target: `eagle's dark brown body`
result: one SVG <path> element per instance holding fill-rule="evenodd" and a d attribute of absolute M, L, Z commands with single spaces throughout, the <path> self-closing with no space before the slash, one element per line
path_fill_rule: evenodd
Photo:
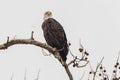
<path fill-rule="evenodd" d="M 66 61 L 67 58 L 66 57 L 68 53 L 68 48 L 66 35 L 63 28 L 60 23 L 58 23 L 55 19 L 51 18 L 50 18 L 46 20 L 45 20 L 42 25 L 42 27 L 45 39 L 48 45 L 53 46 L 51 47 L 58 49 L 56 50 L 61 50 L 59 51 L 61 58 L 64 60 L 62 61 Z"/>

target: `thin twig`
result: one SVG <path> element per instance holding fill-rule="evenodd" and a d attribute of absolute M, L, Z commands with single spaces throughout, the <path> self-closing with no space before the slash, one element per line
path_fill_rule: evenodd
<path fill-rule="evenodd" d="M 13 80 L 13 74 L 12 72 L 11 79 L 12 80 Z"/>
<path fill-rule="evenodd" d="M 37 75 L 37 76 L 35 80 L 39 80 L 40 68 Z"/>
<path fill-rule="evenodd" d="M 68 63 L 68 66 L 76 61 L 77 57 L 74 58 L 76 59 L 74 59 Z"/>
<path fill-rule="evenodd" d="M 9 41 L 9 35 L 7 38 L 7 44 Z"/>
<path fill-rule="evenodd" d="M 24 78 L 24 80 L 26 80 L 26 77 L 27 69 L 25 69 Z"/>
<path fill-rule="evenodd" d="M 90 68 L 93 73 L 94 71 L 92 67 L 90 62 L 89 61 Z"/>
<path fill-rule="evenodd" d="M 84 71 L 81 78 L 79 79 L 82 80 L 85 74 L 85 71 Z"/>
<path fill-rule="evenodd" d="M 79 64 L 77 67 L 78 68 L 85 67 L 89 62 L 88 60 L 85 64 L 80 66 Z"/>
<path fill-rule="evenodd" d="M 51 54 L 52 53 L 47 54 L 42 47 L 42 52 L 44 56 L 50 56 Z"/>
<path fill-rule="evenodd" d="M 31 40 L 34 40 L 33 36 L 34 32 L 33 30 L 31 33 Z"/>
<path fill-rule="evenodd" d="M 73 58 L 75 58 L 75 57 L 71 51 L 69 47 L 69 51 Z"/>
<path fill-rule="evenodd" d="M 116 62 L 115 67 L 116 65 L 115 70 L 115 72 L 113 72 L 113 78 L 115 78 L 116 80 L 117 76 L 117 72 L 118 74 L 117 67 L 118 66 L 117 63 L 119 64 L 119 62 L 120 52 L 119 52 Z"/>
<path fill-rule="evenodd" d="M 98 69 L 102 62 L 104 58 L 105 57 L 103 57 L 100 62 L 97 66 L 93 76 L 93 80 L 95 80 L 95 77 Z"/>

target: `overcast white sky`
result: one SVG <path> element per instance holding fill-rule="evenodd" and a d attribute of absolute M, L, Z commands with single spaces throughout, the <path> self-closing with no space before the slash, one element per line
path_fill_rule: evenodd
<path fill-rule="evenodd" d="M 103 62 L 103 65 L 105 65 L 110 76 L 113 68 L 113 65 L 120 49 L 120 0 L 0 0 L 0 43 L 6 42 L 7 36 L 10 36 L 10 39 L 19 38 L 30 38 L 30 35 L 31 31 L 35 31 L 34 35 L 35 39 L 41 41 L 41 42 L 45 42 L 43 35 L 42 28 L 41 30 L 41 25 L 43 21 L 43 16 L 44 12 L 48 10 L 52 11 L 53 15 L 53 17 L 61 23 L 65 29 L 68 40 L 69 41 L 71 42 L 71 50 L 75 56 L 80 54 L 78 50 L 79 46 L 79 42 L 81 38 L 82 42 L 82 43 L 87 50 L 90 54 L 90 60 L 93 67 L 94 68 L 104 55 L 105 58 Z M 9 80 L 13 73 L 13 80 L 23 80 L 25 70 L 27 71 L 26 76 L 27 80 L 34 80 L 36 77 L 39 70 L 40 70 L 40 80 L 68 80 L 68 77 L 65 72 L 63 67 L 61 65 L 52 55 L 47 57 L 42 55 L 41 48 L 29 45 L 15 45 L 17 46 L 13 46 L 6 50 L 2 51 L 0 51 L 0 80 Z M 79 69 L 70 67 L 74 77 L 74 80 L 79 80 L 81 77 L 84 71 L 85 71 L 85 73 L 90 70 L 88 65 L 86 68 L 81 68 Z M 87 80 L 85 76 L 83 80 Z M 70 55 L 68 55 L 69 60 L 70 59 Z"/>

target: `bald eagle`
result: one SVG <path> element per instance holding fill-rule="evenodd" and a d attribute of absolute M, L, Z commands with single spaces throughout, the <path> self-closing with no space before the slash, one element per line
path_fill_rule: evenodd
<path fill-rule="evenodd" d="M 50 45 L 52 47 L 57 49 L 58 50 L 63 61 L 66 61 L 67 57 L 66 57 L 68 53 L 68 47 L 66 35 L 64 30 L 61 24 L 54 19 L 52 17 L 52 12 L 48 11 L 46 13 L 45 11 L 44 18 L 44 22 L 42 23 L 42 27 L 45 39 L 48 45 Z"/>

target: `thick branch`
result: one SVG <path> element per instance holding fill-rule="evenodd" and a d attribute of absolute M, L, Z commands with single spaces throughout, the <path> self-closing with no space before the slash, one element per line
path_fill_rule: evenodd
<path fill-rule="evenodd" d="M 67 64 L 64 62 L 63 61 L 59 55 L 60 54 L 56 51 L 57 50 L 48 45 L 44 43 L 42 43 L 33 39 L 13 39 L 15 40 L 11 40 L 9 41 L 8 39 L 6 43 L 0 45 L 0 50 L 2 50 L 6 49 L 11 46 L 18 44 L 29 44 L 37 46 L 43 48 L 47 50 L 53 54 L 61 63 L 64 67 L 68 75 L 70 80 L 73 80 L 73 78 L 71 73 L 69 69 Z M 57 56 L 58 57 L 56 57 L 56 56 Z M 63 63 L 64 63 L 64 64 L 63 65 Z"/>
<path fill-rule="evenodd" d="M 74 80 L 73 79 L 72 75 L 69 69 L 67 64 L 65 62 L 64 67 L 65 69 L 67 74 L 68 74 L 70 80 Z"/>
<path fill-rule="evenodd" d="M 0 50 L 6 49 L 11 46 L 18 44 L 31 44 L 36 46 L 41 47 L 48 50 L 49 52 L 53 53 L 54 52 L 53 48 L 48 45 L 44 43 L 41 43 L 41 42 L 30 39 L 14 39 L 16 40 L 11 40 L 6 42 L 6 43 L 0 45 Z"/>

